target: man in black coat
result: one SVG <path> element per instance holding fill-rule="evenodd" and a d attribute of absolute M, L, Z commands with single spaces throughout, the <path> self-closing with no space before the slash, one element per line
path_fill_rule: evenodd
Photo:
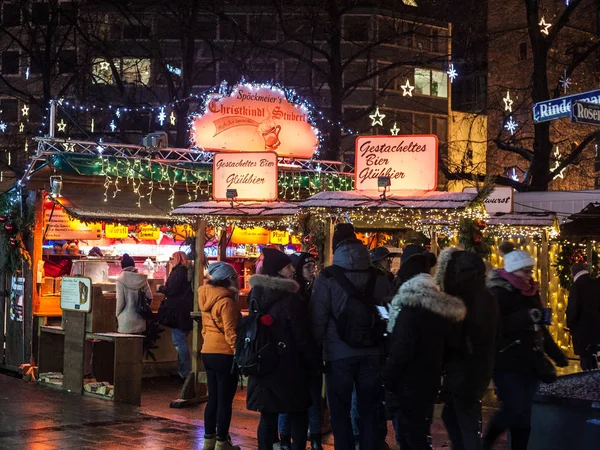
<path fill-rule="evenodd" d="M 573 340 L 574 352 L 580 356 L 581 369 L 585 371 L 598 368 L 595 356 L 600 342 L 600 280 L 592 277 L 586 269 L 585 265 L 579 262 L 570 267 L 574 282 L 569 293 L 568 305 L 566 310 L 567 322 Z"/>

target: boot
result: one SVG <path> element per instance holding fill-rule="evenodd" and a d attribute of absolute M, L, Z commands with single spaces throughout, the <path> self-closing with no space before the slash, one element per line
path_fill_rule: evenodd
<path fill-rule="evenodd" d="M 291 436 L 280 435 L 280 450 L 291 450 Z"/>
<path fill-rule="evenodd" d="M 216 446 L 213 448 L 216 450 L 241 450 L 240 446 L 234 445 L 232 444 L 230 435 L 229 437 L 228 435 L 227 439 L 222 441 L 218 440 L 216 442 Z"/>
<path fill-rule="evenodd" d="M 483 450 L 491 450 L 494 444 L 497 439 L 505 430 L 492 422 L 485 432 L 482 439 Z"/>
<path fill-rule="evenodd" d="M 310 448 L 312 450 L 323 450 L 322 444 L 321 441 L 321 436 L 317 434 L 318 435 L 311 435 L 310 438 L 311 445 Z"/>
<path fill-rule="evenodd" d="M 216 442 L 216 438 L 214 435 L 211 437 L 205 436 L 203 445 L 202 450 L 215 450 Z"/>

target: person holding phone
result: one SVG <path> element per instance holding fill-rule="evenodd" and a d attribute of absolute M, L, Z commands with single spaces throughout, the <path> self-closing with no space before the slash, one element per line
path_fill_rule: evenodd
<path fill-rule="evenodd" d="M 533 400 L 541 378 L 545 376 L 540 369 L 545 367 L 538 362 L 547 354 L 560 367 L 568 366 L 568 360 L 554 341 L 546 328 L 551 320 L 551 310 L 543 307 L 539 293 L 539 285 L 533 278 L 535 261 L 526 251 L 512 250 L 504 255 L 504 268 L 491 271 L 488 277 L 488 288 L 498 301 L 500 312 L 500 325 L 493 379 L 501 406 L 494 416 L 483 438 L 483 449 L 491 449 L 497 438 L 508 429 L 511 437 L 511 450 L 527 450 L 531 425 L 531 415 Z"/>

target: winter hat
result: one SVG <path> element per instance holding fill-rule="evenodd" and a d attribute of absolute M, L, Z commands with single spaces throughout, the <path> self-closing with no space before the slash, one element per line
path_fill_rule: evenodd
<path fill-rule="evenodd" d="M 121 268 L 124 269 L 128 267 L 135 267 L 135 262 L 133 259 L 129 254 L 125 253 L 126 254 L 123 254 L 121 262 Z"/>
<path fill-rule="evenodd" d="M 338 223 L 335 228 L 332 239 L 332 247 L 334 252 L 341 242 L 348 240 L 353 241 L 359 241 L 356 237 L 355 230 L 353 225 L 349 223 Z"/>
<path fill-rule="evenodd" d="M 404 249 L 401 258 L 401 263 L 403 263 L 410 258 L 415 256 L 416 255 L 423 254 L 427 253 L 427 251 L 423 246 L 416 244 L 408 244 Z"/>
<path fill-rule="evenodd" d="M 529 267 L 535 267 L 535 261 L 527 252 L 520 250 L 513 250 L 504 256 L 504 268 L 507 272 L 512 273 L 524 268 Z"/>
<path fill-rule="evenodd" d="M 388 248 L 384 247 L 377 247 L 369 251 L 371 259 L 373 263 L 380 261 L 388 257 L 392 257 L 401 255 L 399 254 L 401 253 L 391 252 L 390 252 Z"/>
<path fill-rule="evenodd" d="M 579 272 L 583 271 L 587 271 L 587 267 L 585 263 L 581 262 L 575 262 L 571 267 L 571 274 L 574 278 Z"/>
<path fill-rule="evenodd" d="M 279 276 L 278 272 L 288 265 L 292 264 L 292 259 L 284 253 L 276 249 L 270 248 L 263 248 L 262 252 L 263 256 L 263 262 L 261 272 L 263 275 L 272 276 Z"/>
<path fill-rule="evenodd" d="M 224 262 L 218 262 L 208 265 L 208 274 L 211 276 L 212 280 L 225 280 L 230 278 L 237 277 L 238 275 L 235 269 L 231 264 Z"/>
<path fill-rule="evenodd" d="M 417 254 L 419 253 L 413 255 L 410 259 L 406 260 L 401 264 L 400 268 L 397 273 L 398 280 L 400 285 L 417 275 L 424 273 L 429 274 L 431 267 L 431 260 L 428 254 Z"/>
<path fill-rule="evenodd" d="M 96 246 L 89 250 L 88 256 L 93 257 L 103 257 L 103 254 L 100 248 Z"/>
<path fill-rule="evenodd" d="M 289 256 L 295 269 L 296 273 L 301 273 L 303 266 L 309 263 L 317 263 L 313 255 L 309 253 L 305 252 L 298 252 Z"/>
<path fill-rule="evenodd" d="M 505 255 L 515 250 L 514 244 L 508 241 L 505 241 L 500 244 L 498 248 L 500 253 L 503 255 Z"/>

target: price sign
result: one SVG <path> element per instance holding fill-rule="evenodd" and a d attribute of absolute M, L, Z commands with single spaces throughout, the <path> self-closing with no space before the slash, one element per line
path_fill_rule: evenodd
<path fill-rule="evenodd" d="M 91 278 L 85 277 L 62 277 L 60 304 L 61 309 L 65 310 L 83 312 L 90 312 L 91 308 L 91 300 L 92 282 Z"/>

